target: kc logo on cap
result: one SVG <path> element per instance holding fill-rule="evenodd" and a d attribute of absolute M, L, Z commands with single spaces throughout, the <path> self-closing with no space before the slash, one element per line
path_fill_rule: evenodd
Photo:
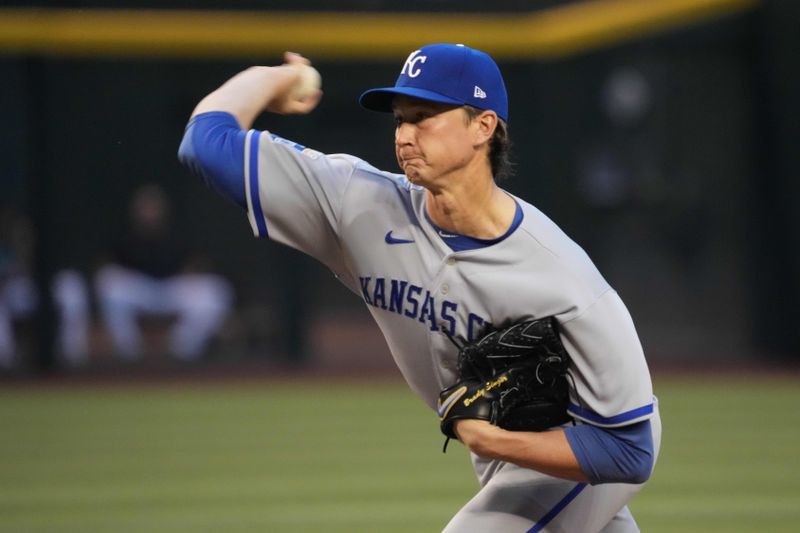
<path fill-rule="evenodd" d="M 361 95 L 359 100 L 362 106 L 368 109 L 384 112 L 392 112 L 393 99 L 398 95 L 402 95 L 428 101 L 456 105 L 469 105 L 480 109 L 493 111 L 504 121 L 508 121 L 508 99 L 503 79 L 498 67 L 492 58 L 485 53 L 460 44 L 430 44 L 415 50 L 407 57 L 394 86 L 368 90 Z"/>
<path fill-rule="evenodd" d="M 416 50 L 409 55 L 402 69 L 401 74 L 405 74 L 412 78 L 417 77 L 421 72 L 421 67 L 417 67 L 417 63 L 425 63 L 428 57 L 420 55 L 421 50 Z"/>

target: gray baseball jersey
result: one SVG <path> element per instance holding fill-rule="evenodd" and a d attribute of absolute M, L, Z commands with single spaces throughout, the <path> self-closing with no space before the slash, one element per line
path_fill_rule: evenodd
<path fill-rule="evenodd" d="M 424 189 L 410 183 L 404 176 L 381 171 L 350 155 L 325 155 L 266 132 L 249 131 L 246 138 L 244 174 L 248 215 L 254 234 L 297 248 L 326 264 L 347 287 L 362 298 L 383 333 L 399 369 L 411 388 L 434 411 L 441 390 L 457 381 L 456 362 L 457 350 L 442 331 L 464 340 L 475 340 L 488 330 L 523 320 L 555 316 L 560 324 L 563 343 L 572 357 L 569 413 L 580 422 L 615 428 L 651 418 L 657 451 L 661 431 L 649 373 L 632 320 L 619 297 L 598 272 L 586 254 L 537 208 L 515 197 L 523 218 L 517 229 L 490 246 L 454 253 L 426 216 Z M 473 456 L 473 462 L 483 490 L 454 518 L 447 531 L 601 531 L 636 531 L 636 526 L 624 506 L 640 486 L 617 484 L 591 486 L 554 478 L 530 470 Z M 502 509 L 496 509 L 498 492 L 504 493 Z"/>

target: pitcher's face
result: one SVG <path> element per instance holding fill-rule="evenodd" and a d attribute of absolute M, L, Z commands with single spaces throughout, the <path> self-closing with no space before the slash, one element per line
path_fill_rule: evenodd
<path fill-rule="evenodd" d="M 459 106 L 431 102 L 400 95 L 394 98 L 393 113 L 396 121 L 395 142 L 396 157 L 400 167 L 411 182 L 427 187 L 435 184 L 440 180 L 456 174 L 476 156 L 474 128 L 463 109 Z"/>

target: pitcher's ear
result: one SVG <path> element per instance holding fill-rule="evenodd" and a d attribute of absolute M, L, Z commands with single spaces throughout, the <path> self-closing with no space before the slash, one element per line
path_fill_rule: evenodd
<path fill-rule="evenodd" d="M 499 120 L 497 115 L 494 111 L 485 110 L 472 120 L 475 127 L 475 131 L 477 136 L 476 141 L 479 144 L 490 141 L 491 140 L 498 125 Z"/>

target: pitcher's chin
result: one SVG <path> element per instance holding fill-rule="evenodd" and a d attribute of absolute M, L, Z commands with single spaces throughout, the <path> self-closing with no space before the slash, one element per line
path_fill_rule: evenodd
<path fill-rule="evenodd" d="M 412 184 L 419 185 L 422 180 L 420 173 L 416 170 L 407 166 L 404 170 L 404 173 L 407 178 Z"/>

